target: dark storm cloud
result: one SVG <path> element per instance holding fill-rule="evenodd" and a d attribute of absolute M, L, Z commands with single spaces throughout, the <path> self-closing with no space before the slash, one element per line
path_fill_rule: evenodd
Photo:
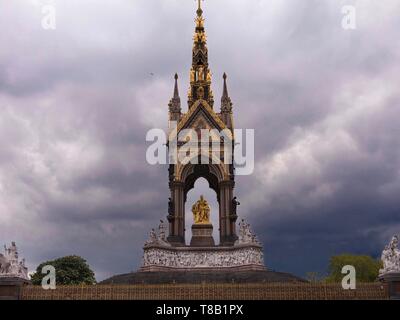
<path fill-rule="evenodd" d="M 185 101 L 190 64 L 195 3 L 190 1 L 61 1 L 31 1 L 13 0 L 1 4 L 0 65 L 0 242 L 16 241 L 32 269 L 42 261 L 66 254 L 79 254 L 87 258 L 99 278 L 136 269 L 140 262 L 141 247 L 150 229 L 166 216 L 168 193 L 168 174 L 165 166 L 149 166 L 145 160 L 147 130 L 154 127 L 167 128 L 167 104 L 172 94 L 173 74 L 178 71 L 181 100 Z M 241 200 L 240 214 L 248 218 L 264 243 L 267 266 L 303 275 L 306 271 L 325 271 L 329 255 L 344 252 L 364 253 L 376 256 L 390 236 L 400 230 L 399 194 L 400 190 L 399 91 L 399 45 L 396 41 L 400 25 L 398 4 L 395 0 L 375 1 L 229 1 L 219 0 L 204 4 L 215 99 L 219 101 L 223 71 L 228 73 L 229 91 L 234 103 L 235 123 L 238 128 L 254 128 L 256 132 L 256 167 L 254 175 L 238 177 L 236 192 Z M 47 32 L 41 28 L 41 4 L 52 4 L 57 7 L 57 30 Z M 357 4 L 357 30 L 346 31 L 341 28 L 342 5 Z"/>

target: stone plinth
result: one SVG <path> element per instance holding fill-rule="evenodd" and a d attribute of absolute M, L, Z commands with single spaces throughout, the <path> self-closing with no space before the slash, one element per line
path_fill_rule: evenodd
<path fill-rule="evenodd" d="M 400 300 L 400 272 L 391 272 L 383 274 L 379 275 L 379 280 L 388 284 L 388 288 L 390 299 L 395 300 Z"/>
<path fill-rule="evenodd" d="M 232 269 L 226 269 L 218 271 L 200 270 L 184 272 L 172 269 L 167 272 L 144 272 L 142 271 L 125 274 L 117 275 L 103 281 L 99 284 L 176 284 L 197 284 L 206 283 L 210 284 L 215 283 L 227 284 L 238 283 L 242 283 L 261 284 L 278 282 L 280 283 L 307 282 L 304 280 L 291 274 L 264 270 L 254 270 L 244 271 Z"/>
<path fill-rule="evenodd" d="M 147 245 L 144 249 L 143 263 L 140 271 L 162 271 L 181 270 L 181 271 L 200 270 L 266 270 L 264 265 L 262 247 L 256 244 L 245 244 L 228 247 L 217 246 L 211 247 L 194 247 L 190 246 L 180 247 L 176 247 L 165 245 Z"/>
<path fill-rule="evenodd" d="M 18 300 L 20 299 L 21 291 L 22 286 L 30 284 L 30 281 L 26 279 L 15 277 L 7 277 L 4 276 L 0 277 L 0 300 Z"/>
<path fill-rule="evenodd" d="M 215 243 L 212 235 L 213 229 L 213 228 L 212 224 L 193 224 L 192 227 L 192 238 L 190 244 L 190 246 L 195 247 L 211 247 L 215 246 Z"/>

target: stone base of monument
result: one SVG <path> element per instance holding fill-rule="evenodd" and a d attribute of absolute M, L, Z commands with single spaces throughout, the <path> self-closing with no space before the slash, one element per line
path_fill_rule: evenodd
<path fill-rule="evenodd" d="M 262 248 L 260 245 L 254 243 L 250 244 L 243 244 L 227 247 L 220 246 L 200 247 L 191 246 L 179 247 L 170 246 L 166 243 L 152 244 L 144 246 L 143 264 L 139 271 L 169 271 L 173 269 L 177 271 L 198 270 L 235 270 L 265 270 Z"/>
<path fill-rule="evenodd" d="M 245 271 L 223 270 L 198 270 L 184 271 L 171 270 L 168 272 L 145 272 L 141 271 L 118 275 L 112 277 L 99 283 L 102 284 L 190 284 L 213 283 L 269 283 L 282 283 L 307 282 L 305 280 L 288 273 L 278 272 L 266 270 L 249 270 Z"/>
<path fill-rule="evenodd" d="M 389 295 L 390 299 L 395 300 L 400 300 L 400 272 L 390 272 L 379 276 L 379 280 L 383 282 L 387 283 L 388 287 Z"/>
<path fill-rule="evenodd" d="M 168 284 L 179 283 L 183 284 L 208 283 L 253 283 L 276 282 L 306 282 L 302 278 L 286 273 L 271 271 L 266 268 L 264 263 L 262 246 L 248 225 L 243 219 L 239 224 L 239 237 L 234 233 L 228 237 L 224 238 L 223 245 L 215 246 L 214 240 L 212 236 L 213 226 L 208 223 L 195 223 L 192 228 L 192 237 L 190 245 L 185 245 L 185 240 L 174 236 L 166 237 L 165 226 L 162 220 L 159 229 L 159 235 L 155 233 L 153 228 L 149 235 L 149 239 L 145 243 L 142 264 L 138 272 L 135 272 L 114 276 L 101 282 L 103 284 Z M 231 239 L 231 245 L 225 244 L 227 239 Z"/>
<path fill-rule="evenodd" d="M 211 247 L 215 246 L 215 243 L 212 235 L 213 229 L 213 228 L 212 224 L 193 224 L 192 227 L 192 238 L 190 244 L 191 247 Z"/>
<path fill-rule="evenodd" d="M 304 282 L 304 280 L 293 275 L 285 273 L 270 271 L 264 265 L 263 254 L 261 245 L 255 243 L 245 244 L 239 244 L 228 247 L 219 246 L 209 247 L 195 247 L 191 246 L 175 247 L 164 243 L 145 245 L 144 250 L 143 263 L 139 271 L 121 275 L 117 275 L 102 282 L 102 284 L 152 284 L 185 283 L 189 284 L 206 282 L 211 283 L 251 283 L 274 282 Z"/>
<path fill-rule="evenodd" d="M 171 284 L 178 283 L 182 284 L 211 283 L 254 283 L 277 282 L 305 282 L 305 280 L 288 273 L 277 272 L 268 270 L 264 264 L 262 246 L 258 243 L 254 242 L 250 243 L 238 243 L 233 246 L 222 246 L 200 247 L 189 246 L 175 247 L 164 241 L 156 241 L 158 242 L 147 243 L 144 248 L 143 262 L 141 268 L 136 272 L 114 276 L 101 282 L 101 284 Z"/>
<path fill-rule="evenodd" d="M 22 286 L 30 284 L 30 281 L 22 278 L 5 276 L 0 276 L 0 300 L 19 300 L 21 297 L 21 290 Z"/>
<path fill-rule="evenodd" d="M 230 247 L 177 247 L 158 245 L 151 245 L 144 248 L 143 266 L 138 271 L 114 276 L 101 282 L 101 284 L 193 284 L 206 282 L 209 283 L 254 283 L 277 282 L 306 282 L 305 280 L 288 273 L 271 271 L 267 269 L 264 265 L 261 246 L 253 244 L 246 244 L 244 245 L 237 245 Z"/>

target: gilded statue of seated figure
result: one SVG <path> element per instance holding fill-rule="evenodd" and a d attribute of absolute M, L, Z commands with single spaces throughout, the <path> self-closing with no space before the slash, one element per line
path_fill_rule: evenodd
<path fill-rule="evenodd" d="M 197 224 L 209 224 L 210 222 L 210 207 L 208 203 L 204 198 L 202 194 L 199 200 L 192 206 L 192 210 L 194 218 L 194 223 Z"/>

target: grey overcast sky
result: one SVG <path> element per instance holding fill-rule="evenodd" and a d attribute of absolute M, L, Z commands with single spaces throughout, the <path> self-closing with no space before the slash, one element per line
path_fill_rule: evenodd
<path fill-rule="evenodd" d="M 174 73 L 178 71 L 181 99 L 186 102 L 196 2 L 191 0 L 0 0 L 0 244 L 16 241 L 31 271 L 42 261 L 75 253 L 86 258 L 95 271 L 97 279 L 138 269 L 142 253 L 142 246 L 150 229 L 166 216 L 168 194 L 167 167 L 147 165 L 145 158 L 147 129 L 167 127 L 167 104 L 172 94 Z M 234 104 L 235 125 L 239 128 L 255 128 L 256 166 L 254 174 L 237 178 L 236 193 L 241 202 L 239 215 L 247 218 L 264 244 L 265 262 L 272 269 L 303 275 L 309 271 L 325 272 L 331 255 L 343 253 L 367 254 L 377 257 L 392 235 L 400 232 L 400 88 L 400 8 L 398 0 L 206 0 L 203 5 L 216 104 L 219 109 L 223 71 L 227 72 L 229 91 Z M 357 13 L 357 29 L 348 31 L 342 28 L 342 5 L 354 5 Z M 56 30 L 44 30 L 41 25 L 43 4 L 56 7 Z M 204 192 L 205 184 L 200 181 L 192 196 Z"/>

